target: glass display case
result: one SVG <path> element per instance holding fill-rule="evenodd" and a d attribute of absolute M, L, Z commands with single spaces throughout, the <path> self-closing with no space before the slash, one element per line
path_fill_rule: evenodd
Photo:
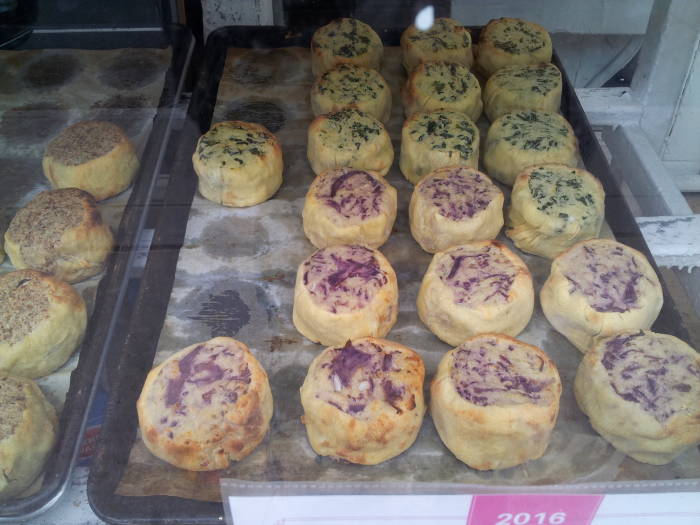
<path fill-rule="evenodd" d="M 700 4 L 683 0 L 566 2 L 378 1 L 155 2 L 112 5 L 0 1 L 0 219 L 5 257 L 0 267 L 0 461 L 0 522 L 59 523 L 262 523 L 405 520 L 405 501 L 417 502 L 413 521 L 476 523 L 597 523 L 644 516 L 652 523 L 697 521 L 700 481 L 700 269 L 700 160 L 694 140 L 700 101 L 696 66 Z"/>

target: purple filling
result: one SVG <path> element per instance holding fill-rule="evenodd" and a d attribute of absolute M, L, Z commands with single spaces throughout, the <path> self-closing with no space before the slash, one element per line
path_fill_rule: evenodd
<path fill-rule="evenodd" d="M 405 393 L 405 387 L 392 382 L 390 373 L 399 371 L 399 364 L 396 356 L 400 351 L 387 352 L 379 345 L 366 341 L 359 342 L 356 346 L 349 340 L 343 347 L 334 348 L 330 360 L 321 365 L 321 369 L 326 369 L 328 381 L 333 390 L 326 392 L 322 392 L 318 395 L 331 405 L 349 414 L 360 417 L 367 406 L 373 399 L 381 399 L 400 414 L 403 410 L 400 405 Z"/>
<path fill-rule="evenodd" d="M 326 183 L 318 192 L 318 198 L 323 201 L 340 215 L 346 219 L 357 218 L 364 220 L 379 214 L 383 203 L 384 186 L 367 172 L 360 170 L 344 170 L 334 180 L 331 176 Z M 328 188 L 329 180 L 333 181 Z"/>
<path fill-rule="evenodd" d="M 472 217 L 489 206 L 493 199 L 498 193 L 495 187 L 487 182 L 479 173 L 464 169 L 455 169 L 440 177 L 434 177 L 420 187 L 421 196 L 430 200 L 443 217 L 457 221 Z"/>
<path fill-rule="evenodd" d="M 451 377 L 457 391 L 461 397 L 476 405 L 485 406 L 496 404 L 514 404 L 513 394 L 517 394 L 525 402 L 537 404 L 547 404 L 550 396 L 543 392 L 552 382 L 551 378 L 546 377 L 542 372 L 544 362 L 540 356 L 524 347 L 507 346 L 494 339 L 480 338 L 460 347 L 454 353 Z M 526 361 L 527 365 L 514 365 L 511 359 L 502 352 L 510 352 L 517 351 L 522 354 L 521 359 Z"/>
<path fill-rule="evenodd" d="M 245 390 L 245 386 L 251 382 L 251 373 L 245 362 L 241 363 L 241 371 L 235 371 L 231 367 L 222 366 L 216 361 L 230 358 L 235 355 L 228 351 L 223 347 L 209 347 L 201 343 L 177 362 L 178 373 L 177 377 L 167 379 L 165 399 L 166 407 L 176 405 L 176 414 L 187 415 L 182 400 L 189 395 L 191 390 L 185 388 L 186 384 L 198 389 L 212 384 L 212 387 L 201 393 L 201 398 L 204 404 L 209 405 L 217 391 L 221 390 L 230 402 L 234 403 L 238 398 L 239 393 L 235 390 Z"/>
<path fill-rule="evenodd" d="M 622 313 L 634 308 L 640 308 L 637 303 L 641 285 L 645 282 L 654 283 L 648 277 L 644 276 L 634 254 L 628 252 L 621 246 L 617 246 L 611 250 L 594 246 L 594 243 L 588 243 L 568 256 L 576 269 L 564 275 L 570 284 L 569 293 L 581 293 L 585 295 L 590 306 L 598 312 L 613 312 Z"/>
<path fill-rule="evenodd" d="M 397 406 L 397 402 L 401 400 L 403 396 L 404 391 L 404 387 L 394 385 L 389 379 L 384 379 L 382 382 L 382 388 L 384 393 L 385 401 L 390 405 L 400 414 L 403 412 L 401 408 Z"/>
<path fill-rule="evenodd" d="M 654 334 L 641 331 L 633 334 L 622 334 L 607 340 L 601 362 L 607 372 L 611 387 L 623 400 L 637 404 L 661 423 L 689 404 L 690 399 L 684 402 L 685 395 L 695 389 L 695 402 L 700 388 L 700 369 L 697 365 L 697 360 L 686 354 L 673 353 L 665 341 Z"/>
<path fill-rule="evenodd" d="M 441 281 L 452 287 L 456 304 L 465 304 L 469 306 L 479 303 L 487 304 L 501 302 L 507 299 L 514 281 L 517 270 L 509 260 L 493 244 L 475 247 L 462 247 L 451 251 L 441 264 L 439 271 Z"/>
<path fill-rule="evenodd" d="M 319 250 L 304 263 L 304 283 L 312 297 L 329 311 L 333 313 L 347 312 L 362 308 L 373 299 L 376 291 L 388 282 L 385 272 L 380 268 L 379 263 L 371 250 L 361 246 L 336 246 Z"/>
<path fill-rule="evenodd" d="M 352 376 L 358 368 L 365 366 L 372 360 L 372 356 L 359 350 L 352 345 L 351 341 L 348 341 L 345 346 L 339 349 L 331 362 L 330 371 L 339 377 L 342 385 L 346 388 L 350 386 Z"/>

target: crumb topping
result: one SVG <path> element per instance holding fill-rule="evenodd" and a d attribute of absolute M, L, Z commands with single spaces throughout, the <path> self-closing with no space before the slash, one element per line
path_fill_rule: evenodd
<path fill-rule="evenodd" d="M 6 376 L 0 376 L 0 407 L 3 407 L 2 416 L 0 419 L 0 442 L 12 436 L 17 426 L 21 423 L 26 405 L 27 401 L 22 382 L 12 377 Z"/>
<path fill-rule="evenodd" d="M 60 245 L 62 237 L 66 232 L 87 222 L 101 225 L 102 221 L 95 200 L 88 192 L 74 188 L 67 188 L 42 192 L 38 195 L 23 208 L 19 210 L 13 219 L 7 231 L 8 237 L 18 244 L 23 257 L 28 251 L 35 253 L 39 251 L 50 252 Z M 51 261 L 43 261 L 41 269 L 45 271 L 51 272 L 53 268 Z M 33 259 L 32 255 L 27 253 L 28 259 Z M 49 265 L 43 268 L 43 264 Z"/>
<path fill-rule="evenodd" d="M 0 275 L 0 342 L 11 345 L 16 344 L 32 332 L 39 323 L 47 318 L 50 304 L 49 297 L 51 290 L 49 285 L 44 279 L 44 274 L 31 270 L 20 270 Z"/>
<path fill-rule="evenodd" d="M 98 121 L 87 121 L 74 124 L 66 128 L 47 145 L 46 155 L 51 157 L 56 161 L 69 166 L 76 166 L 90 161 L 105 155 L 111 151 L 118 145 L 128 139 L 121 129 L 113 123 Z"/>

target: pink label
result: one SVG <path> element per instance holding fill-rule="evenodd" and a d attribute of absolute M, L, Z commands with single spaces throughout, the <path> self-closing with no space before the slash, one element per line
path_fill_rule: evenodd
<path fill-rule="evenodd" d="M 508 494 L 497 495 L 474 495 L 467 520 L 467 525 L 590 525 L 604 496 L 592 494 L 573 495 L 557 494 Z"/>

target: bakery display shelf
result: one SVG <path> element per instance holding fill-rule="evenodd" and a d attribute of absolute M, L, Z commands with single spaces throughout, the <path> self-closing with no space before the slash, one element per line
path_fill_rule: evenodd
<path fill-rule="evenodd" d="M 96 391 L 97 381 L 113 337 L 115 324 L 125 292 L 136 243 L 151 201 L 156 173 L 171 131 L 171 109 L 180 97 L 183 80 L 187 72 L 195 40 L 187 27 L 172 25 L 161 29 L 92 31 L 50 30 L 35 31 L 18 49 L 75 49 L 158 48 L 171 48 L 172 54 L 149 134 L 141 158 L 141 164 L 115 234 L 115 249 L 106 261 L 105 270 L 97 286 L 93 311 L 90 317 L 75 369 L 70 376 L 70 383 L 59 419 L 59 431 L 55 448 L 47 461 L 40 488 L 32 496 L 0 503 L 0 522 L 16 523 L 41 513 L 57 502 L 70 483 L 72 471 L 77 459 L 92 400 Z"/>
<path fill-rule="evenodd" d="M 125 496 L 118 493 L 137 436 L 138 424 L 135 405 L 145 378 L 153 365 L 175 283 L 175 275 L 196 191 L 197 180 L 191 164 L 191 156 L 200 135 L 209 129 L 213 117 L 228 48 L 280 48 L 294 46 L 308 47 L 313 30 L 293 34 L 283 27 L 238 27 L 221 28 L 209 35 L 198 80 L 188 112 L 188 119 L 175 157 L 162 213 L 157 225 L 134 310 L 133 320 L 125 337 L 119 363 L 110 372 L 115 389 L 107 405 L 105 422 L 88 483 L 88 498 L 93 509 L 100 518 L 111 523 L 178 523 L 187 524 L 222 523 L 224 512 L 222 503 L 171 496 L 151 495 Z M 561 110 L 576 132 L 584 165 L 602 181 L 606 192 L 606 218 L 613 235 L 620 241 L 642 252 L 653 265 L 653 259 L 597 141 L 561 63 L 555 55 L 554 62 L 562 71 L 564 83 Z M 377 489 L 377 493 L 416 491 L 451 492 L 517 492 L 525 487 L 445 483 L 438 480 L 434 483 L 388 483 L 385 491 Z M 663 285 L 665 303 L 653 329 L 687 339 L 687 334 L 671 297 Z M 538 492 L 576 491 L 578 486 L 595 493 L 627 490 L 622 481 L 573 485 L 538 485 L 532 489 Z M 284 482 L 278 483 L 259 483 L 252 491 L 277 490 L 288 494 L 303 493 L 311 485 L 319 486 L 324 484 Z M 398 46 L 402 28 L 379 31 L 385 46 Z M 259 481 L 272 481 L 277 471 L 275 465 L 261 467 Z M 306 129 L 295 129 L 300 141 L 305 141 Z M 226 305 L 219 305 L 218 315 L 227 316 Z M 639 482 L 634 490 L 654 490 Z M 265 306 L 261 307 L 250 315 L 265 314 Z M 471 34 L 478 37 L 478 27 Z M 376 487 L 381 484 L 371 483 L 366 486 Z M 273 370 L 268 370 L 272 381 Z"/>

